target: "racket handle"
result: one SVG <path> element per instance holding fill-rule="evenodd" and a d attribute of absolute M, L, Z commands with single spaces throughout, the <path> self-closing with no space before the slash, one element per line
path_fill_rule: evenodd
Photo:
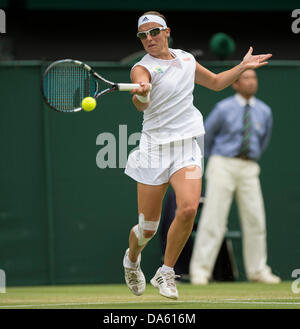
<path fill-rule="evenodd" d="M 121 91 L 130 91 L 134 89 L 139 88 L 140 86 L 139 84 L 125 83 L 120 83 L 116 84 L 118 85 L 118 90 Z M 152 89 L 152 85 L 150 83 L 150 90 Z"/>

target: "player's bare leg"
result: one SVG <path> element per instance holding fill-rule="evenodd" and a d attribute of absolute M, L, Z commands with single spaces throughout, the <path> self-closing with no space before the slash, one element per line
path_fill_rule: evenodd
<path fill-rule="evenodd" d="M 172 175 L 170 182 L 175 192 L 176 196 L 177 210 L 176 215 L 168 231 L 166 248 L 163 267 L 158 269 L 151 281 L 152 285 L 159 288 L 160 294 L 166 297 L 174 299 L 178 299 L 178 293 L 175 282 L 176 275 L 173 268 L 187 240 L 191 233 L 198 207 L 201 194 L 201 169 L 197 165 L 180 169 Z"/>
<path fill-rule="evenodd" d="M 146 220 L 155 222 L 159 221 L 161 215 L 162 207 L 162 201 L 167 190 L 168 184 L 164 184 L 156 186 L 141 184 L 143 183 L 138 183 L 137 187 L 138 203 L 138 215 L 143 214 L 145 219 Z M 129 257 L 132 262 L 136 262 L 138 256 L 143 249 L 147 245 L 139 245 L 137 237 L 132 227 L 130 232 L 129 241 Z M 152 230 L 144 230 L 143 234 L 145 238 L 151 238 L 156 232 Z"/>
<path fill-rule="evenodd" d="M 195 165 L 190 167 L 186 167 L 179 170 L 172 175 L 170 182 L 175 192 L 176 196 L 177 211 L 174 219 L 168 231 L 166 249 L 164 260 L 164 264 L 173 268 L 186 242 L 191 234 L 201 195 L 201 188 L 202 184 L 201 173 L 201 169 Z M 195 172 L 194 178 L 190 174 L 193 169 Z"/>
<path fill-rule="evenodd" d="M 141 252 L 148 242 L 156 232 L 158 226 L 162 208 L 162 201 L 169 184 L 165 184 L 157 186 L 146 185 L 138 182 L 138 202 L 139 224 L 131 229 L 129 237 L 129 249 L 127 249 L 123 260 L 123 264 L 125 272 L 125 281 L 130 290 L 136 295 L 140 295 L 144 292 L 146 284 L 144 275 L 140 268 Z M 155 229 L 149 229 L 155 226 Z"/>

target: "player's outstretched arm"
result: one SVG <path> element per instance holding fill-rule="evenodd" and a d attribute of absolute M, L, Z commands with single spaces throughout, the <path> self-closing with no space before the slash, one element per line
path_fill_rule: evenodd
<path fill-rule="evenodd" d="M 220 91 L 229 86 L 236 80 L 239 78 L 240 74 L 249 69 L 256 69 L 267 64 L 268 64 L 268 59 L 273 55 L 271 54 L 252 55 L 253 51 L 253 47 L 250 47 L 248 52 L 244 57 L 241 63 L 229 70 L 216 74 L 208 70 L 202 66 L 198 63 L 196 63 L 195 83 L 216 91 Z"/>
<path fill-rule="evenodd" d="M 137 83 L 140 84 L 140 87 L 135 89 L 131 91 L 131 94 L 133 94 L 132 101 L 138 111 L 143 111 L 149 106 L 150 102 L 150 74 L 144 67 L 140 66 L 137 66 L 132 70 L 131 75 L 131 79 L 133 83 Z"/>

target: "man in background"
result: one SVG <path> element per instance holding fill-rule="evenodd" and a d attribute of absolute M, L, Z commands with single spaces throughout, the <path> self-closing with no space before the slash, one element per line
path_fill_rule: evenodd
<path fill-rule="evenodd" d="M 243 255 L 246 273 L 248 281 L 268 283 L 280 283 L 280 278 L 272 273 L 267 263 L 266 230 L 264 204 L 259 180 L 260 168 L 257 162 L 266 148 L 270 140 L 272 125 L 272 115 L 270 107 L 260 100 L 254 97 L 257 91 L 258 83 L 255 70 L 246 70 L 233 85 L 236 94 L 217 103 L 205 122 L 205 155 L 208 159 L 206 174 L 206 195 L 196 235 L 193 252 L 190 264 L 190 279 L 192 284 L 207 284 L 211 277 L 215 262 L 227 228 L 227 220 L 233 196 L 236 197 L 243 236 Z"/>

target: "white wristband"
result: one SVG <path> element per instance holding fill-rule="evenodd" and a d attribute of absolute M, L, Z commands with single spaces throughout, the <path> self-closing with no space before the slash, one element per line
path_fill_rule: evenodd
<path fill-rule="evenodd" d="M 149 92 L 146 97 L 135 94 L 137 95 L 135 95 L 138 100 L 143 103 L 146 103 L 150 101 L 150 92 Z"/>

